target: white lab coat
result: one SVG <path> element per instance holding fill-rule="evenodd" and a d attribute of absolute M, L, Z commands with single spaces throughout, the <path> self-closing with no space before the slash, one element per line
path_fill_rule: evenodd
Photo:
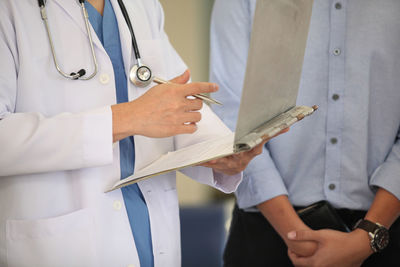
<path fill-rule="evenodd" d="M 94 46 L 99 64 L 99 73 L 90 81 L 70 81 L 59 75 L 55 68 L 51 54 L 49 43 L 36 0 L 1 0 L 0 8 L 0 266 L 16 267 L 27 266 L 49 267 L 128 266 L 140 266 L 121 191 L 117 190 L 106 194 L 105 190 L 120 179 L 119 146 L 112 143 L 112 117 L 110 105 L 117 103 L 112 65 L 110 60 L 93 30 Z M 170 173 L 138 183 L 149 209 L 155 267 L 180 267 L 180 232 L 175 174 Z M 157 76 L 169 79 L 183 72 L 187 68 L 170 44 L 163 30 L 163 11 L 158 1 L 154 0 L 125 1 L 136 35 L 143 62 L 150 66 Z M 47 10 L 57 56 L 61 67 L 68 72 L 84 68 L 90 73 L 93 67 L 88 40 L 81 11 L 77 1 L 68 0 L 47 0 Z M 215 135 L 225 134 L 228 130 L 206 106 L 203 110 L 203 117 L 196 134 L 157 139 L 135 136 L 136 161 L 135 168 L 139 169 L 157 158 L 163 153 Z M 187 170 L 187 174 L 203 183 L 214 186 L 226 192 L 234 191 L 241 179 L 241 175 L 213 177 L 212 171 L 206 168 L 196 167 Z M 131 37 L 116 0 L 112 0 L 119 26 L 125 70 L 129 70 L 135 61 L 131 46 Z M 133 100 L 143 94 L 148 88 L 137 88 L 129 83 L 129 98 Z"/>

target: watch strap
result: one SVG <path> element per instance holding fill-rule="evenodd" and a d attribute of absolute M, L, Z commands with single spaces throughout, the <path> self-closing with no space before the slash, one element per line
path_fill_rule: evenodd
<path fill-rule="evenodd" d="M 374 223 L 370 221 L 364 219 L 360 219 L 355 225 L 353 229 L 359 228 L 364 230 L 367 232 L 370 239 L 370 243 L 371 249 L 375 252 L 379 252 L 383 250 L 387 245 L 389 241 L 388 230 L 383 226 L 378 223 Z"/>
<path fill-rule="evenodd" d="M 368 220 L 362 219 L 360 219 L 356 224 L 354 228 L 360 228 L 370 233 L 374 233 L 379 226 L 379 225 Z"/>

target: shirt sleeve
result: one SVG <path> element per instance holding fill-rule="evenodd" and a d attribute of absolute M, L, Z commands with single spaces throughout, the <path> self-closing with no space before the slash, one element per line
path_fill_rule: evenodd
<path fill-rule="evenodd" d="M 215 98 L 223 102 L 223 107 L 213 107 L 215 111 L 224 122 L 233 130 L 235 130 L 245 72 L 252 25 L 252 18 L 254 14 L 256 1 L 248 0 L 216 0 L 214 4 L 211 23 L 211 43 L 210 80 L 220 85 L 220 90 L 215 94 Z M 244 172 L 244 178 L 236 193 L 238 204 L 240 208 L 249 208 L 275 197 L 279 195 L 287 195 L 287 190 L 268 150 L 264 149 L 263 153 L 252 160 Z"/>
<path fill-rule="evenodd" d="M 397 134 L 396 140 L 388 156 L 384 162 L 378 167 L 371 177 L 370 181 L 370 185 L 374 187 L 380 187 L 390 192 L 400 200 L 400 128 Z"/>
<path fill-rule="evenodd" d="M 18 84 L 17 82 L 19 63 L 16 35 L 10 12 L 9 1 L 0 3 L 0 136 L 0 176 L 6 176 L 65 170 L 70 170 L 112 163 L 112 118 L 110 106 L 91 111 L 75 114 L 66 113 L 57 115 L 50 118 L 44 116 L 38 112 L 20 112 L 16 111 Z"/>

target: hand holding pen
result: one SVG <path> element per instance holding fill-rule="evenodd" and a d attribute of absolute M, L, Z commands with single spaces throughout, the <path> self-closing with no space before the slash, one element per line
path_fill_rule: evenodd
<path fill-rule="evenodd" d="M 209 104 L 215 104 L 222 105 L 222 103 L 212 98 L 205 94 L 200 93 L 198 94 L 194 94 L 193 96 L 202 100 L 208 103 Z M 172 82 L 168 81 L 167 81 L 160 78 L 154 76 L 153 78 L 153 82 L 159 84 L 167 84 Z"/>
<path fill-rule="evenodd" d="M 142 95 L 134 100 L 129 102 L 111 105 L 113 122 L 113 138 L 114 142 L 121 140 L 129 136 L 140 135 L 155 138 L 160 138 L 174 136 L 180 134 L 187 134 L 194 133 L 197 129 L 197 124 L 201 119 L 201 110 L 205 101 L 209 101 L 216 103 L 208 98 L 205 94 L 216 92 L 219 88 L 215 83 L 199 82 L 187 83 L 190 78 L 189 71 L 186 72 L 168 82 L 157 79 L 160 84 L 149 89 Z M 192 98 L 188 98 L 188 96 L 196 96 Z M 201 99 L 204 95 L 205 100 Z"/>

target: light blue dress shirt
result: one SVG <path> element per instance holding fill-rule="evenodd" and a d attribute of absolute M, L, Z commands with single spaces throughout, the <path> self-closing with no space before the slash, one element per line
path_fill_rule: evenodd
<path fill-rule="evenodd" d="M 251 210 L 254 206 L 277 196 L 287 194 L 293 205 L 304 206 L 320 200 L 327 200 L 338 208 L 344 208 L 368 210 L 373 200 L 376 187 L 382 187 L 400 199 L 400 1 L 396 0 L 315 0 L 298 98 L 298 105 L 319 105 L 319 109 L 315 114 L 294 125 L 289 132 L 270 141 L 262 154 L 253 160 L 245 171 L 243 181 L 236 194 L 239 207 Z M 212 17 L 211 40 L 211 67 L 210 80 L 220 85 L 220 90 L 215 96 L 225 104 L 221 107 L 213 107 L 216 112 L 230 128 L 234 131 L 238 111 L 256 0 L 216 0 Z"/>
<path fill-rule="evenodd" d="M 113 66 L 116 87 L 117 99 L 118 103 L 128 102 L 127 79 L 125 72 L 122 55 L 120 37 L 117 22 L 113 8 L 109 0 L 105 0 L 103 16 L 92 6 L 86 0 L 85 5 L 88 11 L 90 22 L 103 46 L 109 56 Z M 150 267 L 154 266 L 154 262 L 149 217 L 147 206 L 143 196 L 137 184 L 122 188 L 123 196 L 139 258 L 141 267 Z M 119 141 L 120 153 L 120 157 L 121 179 L 125 178 L 133 174 L 134 170 L 135 155 L 134 142 L 133 137 L 129 137 Z"/>

